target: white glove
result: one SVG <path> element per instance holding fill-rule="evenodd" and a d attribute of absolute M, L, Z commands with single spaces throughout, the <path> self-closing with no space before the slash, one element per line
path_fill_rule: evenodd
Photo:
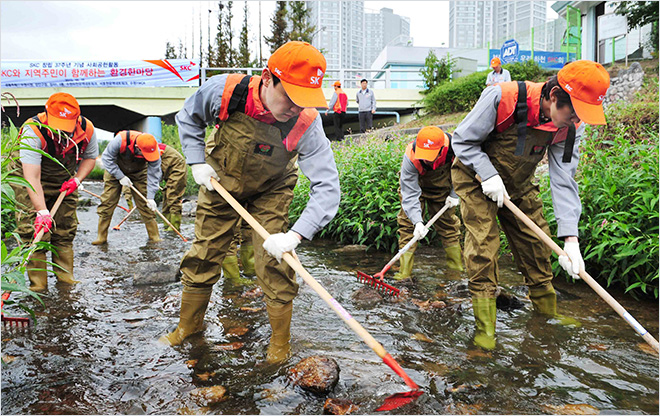
<path fill-rule="evenodd" d="M 78 190 L 80 191 L 84 191 L 84 187 L 81 182 L 78 181 L 76 177 L 76 181 L 78 182 Z"/>
<path fill-rule="evenodd" d="M 574 279 L 580 279 L 579 272 L 584 269 L 584 261 L 580 252 L 579 243 L 570 241 L 564 243 L 564 250 L 568 256 L 559 256 L 558 261 L 562 268 Z"/>
<path fill-rule="evenodd" d="M 263 244 L 263 248 L 280 262 L 281 262 L 283 253 L 292 251 L 299 245 L 301 241 L 297 233 L 291 230 L 286 233 L 279 233 L 270 235 Z"/>
<path fill-rule="evenodd" d="M 496 175 L 480 183 L 484 194 L 497 203 L 497 205 L 500 209 L 503 205 L 504 199 L 509 196 L 505 188 L 503 181 L 499 175 Z"/>
<path fill-rule="evenodd" d="M 427 234 L 428 233 L 428 229 L 426 228 L 422 222 L 419 222 L 415 224 L 414 233 L 413 232 L 414 237 L 418 239 L 419 240 L 423 239 Z"/>
<path fill-rule="evenodd" d="M 446 205 L 449 205 L 449 208 L 451 208 L 455 207 L 459 205 L 460 200 L 459 198 L 448 195 L 445 202 Z"/>
<path fill-rule="evenodd" d="M 133 185 L 132 181 L 126 176 L 123 177 L 123 178 L 119 180 L 119 181 L 122 186 L 126 186 L 129 187 Z"/>
<path fill-rule="evenodd" d="M 205 163 L 191 165 L 192 174 L 196 183 L 201 186 L 205 186 L 210 192 L 214 189 L 211 183 L 210 178 L 212 177 L 219 181 L 219 177 L 216 171 L 209 165 Z"/>
<path fill-rule="evenodd" d="M 147 207 L 153 211 L 156 211 L 157 209 L 157 204 L 154 199 L 148 199 L 147 202 Z"/>

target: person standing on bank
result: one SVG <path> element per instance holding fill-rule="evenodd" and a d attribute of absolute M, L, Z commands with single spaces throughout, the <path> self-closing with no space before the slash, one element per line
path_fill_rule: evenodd
<path fill-rule="evenodd" d="M 16 213 L 17 232 L 24 243 L 28 243 L 43 229 L 46 233 L 41 240 L 49 243 L 56 249 L 52 253 L 52 262 L 59 267 L 53 267 L 53 271 L 59 282 L 71 284 L 80 283 L 73 278 L 73 265 L 74 261 L 73 242 L 76 235 L 78 222 L 76 213 L 78 198 L 77 188 L 82 188 L 81 183 L 93 169 L 98 152 L 98 146 L 93 124 L 80 114 L 80 107 L 77 101 L 72 95 L 60 92 L 50 96 L 45 106 L 45 111 L 31 118 L 21 129 L 21 147 L 15 174 L 24 178 L 29 182 L 33 189 L 12 184 L 18 206 L 24 209 Z M 40 250 L 33 253 L 26 267 L 32 291 L 44 291 L 47 287 L 47 266 L 46 251 Z M 67 192 L 59 208 L 53 217 L 49 211 L 62 192 Z M 62 165 L 50 159 L 31 149 L 41 150 L 47 153 Z"/>
<path fill-rule="evenodd" d="M 399 249 L 403 248 L 413 237 L 424 238 L 428 231 L 424 226 L 423 218 L 424 204 L 430 219 L 447 204 L 451 207 L 438 219 L 434 225 L 439 234 L 446 253 L 447 267 L 453 270 L 463 271 L 460 241 L 460 222 L 453 208 L 459 204 L 459 199 L 453 189 L 450 170 L 454 157 L 451 147 L 451 136 L 436 126 L 426 126 L 419 131 L 416 139 L 407 146 L 403 159 L 400 174 L 400 187 L 401 209 L 397 217 L 399 228 Z M 400 257 L 400 270 L 393 276 L 394 280 L 402 281 L 411 278 L 415 251 L 417 243 Z"/>
<path fill-rule="evenodd" d="M 538 185 L 533 181 L 536 169 L 547 151 L 551 192 L 557 224 L 557 237 L 564 240 L 564 250 L 568 256 L 559 256 L 559 264 L 575 279 L 584 265 L 578 242 L 578 225 L 581 209 L 578 187 L 574 177 L 579 160 L 579 144 L 585 123 L 597 125 L 605 124 L 602 102 L 610 84 L 609 73 L 599 64 L 585 59 L 567 64 L 544 84 L 525 81 L 501 83 L 485 89 L 476 105 L 455 130 L 452 143 L 457 160 L 452 167 L 452 181 L 461 201 L 461 215 L 466 229 L 464 258 L 468 276 L 476 327 L 474 342 L 487 350 L 495 347 L 496 296 L 498 280 L 498 252 L 500 248 L 498 221 L 506 236 L 518 268 L 522 275 L 535 311 L 545 316 L 556 318 L 562 324 L 580 325 L 577 321 L 557 314 L 556 295 L 552 282 L 553 276 L 550 259 L 551 250 L 508 209 L 502 209 L 504 199 L 508 198 L 549 235 L 550 231 L 544 216 Z"/>
<path fill-rule="evenodd" d="M 376 99 L 372 90 L 368 89 L 368 81 L 365 79 L 361 79 L 361 88 L 356 95 L 356 101 L 358 105 L 360 132 L 363 133 L 373 128 L 373 115 L 376 111 Z"/>
<path fill-rule="evenodd" d="M 161 240 L 159 235 L 158 226 L 155 216 L 157 205 L 154 199 L 162 176 L 160 154 L 158 143 L 153 135 L 133 130 L 126 130 L 117 134 L 108 144 L 102 155 L 102 163 L 105 168 L 104 179 L 104 188 L 97 211 L 99 218 L 97 239 L 91 243 L 97 245 L 107 244 L 108 231 L 114 211 L 119 201 L 123 186 L 134 186 L 144 197 L 146 194 L 147 202 L 133 192 L 133 198 L 147 230 L 150 242 L 157 242 Z"/>
<path fill-rule="evenodd" d="M 491 59 L 490 65 L 493 70 L 487 75 L 486 85 L 489 86 L 499 83 L 504 82 L 511 82 L 510 72 L 502 67 L 500 59 L 497 56 Z"/>
<path fill-rule="evenodd" d="M 260 76 L 228 74 L 211 77 L 187 100 L 176 118 L 184 155 L 200 188 L 195 226 L 195 240 L 181 262 L 181 281 L 183 286 L 179 324 L 174 331 L 160 338 L 161 342 L 170 345 L 180 345 L 186 337 L 203 330 L 203 320 L 215 283 L 219 280 L 221 267 L 233 239 L 241 217 L 212 187 L 211 178 L 216 178 L 224 188 L 238 200 L 271 235 L 265 242 L 253 229 L 252 234 L 257 281 L 263 291 L 272 332 L 266 357 L 268 363 L 281 363 L 289 357 L 292 302 L 298 291 L 295 273 L 286 263 L 281 262 L 283 252 L 293 252 L 304 237 L 309 240 L 335 216 L 339 206 L 340 194 L 338 174 L 332 150 L 323 129 L 320 115 L 313 107 L 327 108 L 321 85 L 326 68 L 325 58 L 318 50 L 306 42 L 290 41 L 273 52 Z M 296 155 L 298 166 L 311 183 L 310 198 L 300 217 L 288 231 L 288 210 L 297 180 Z M 205 140 L 206 125 L 217 125 L 211 136 Z"/>
<path fill-rule="evenodd" d="M 341 141 L 344 139 L 343 122 L 344 115 L 346 112 L 348 99 L 346 94 L 342 91 L 340 80 L 333 83 L 334 93 L 328 106 L 333 109 L 333 119 L 335 138 L 336 141 Z M 326 115 L 329 113 L 326 109 Z"/>

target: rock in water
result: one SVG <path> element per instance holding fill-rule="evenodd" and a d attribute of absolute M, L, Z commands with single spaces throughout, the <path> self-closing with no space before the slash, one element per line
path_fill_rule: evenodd
<path fill-rule="evenodd" d="M 226 389 L 222 386 L 213 386 L 209 387 L 198 388 L 190 392 L 191 397 L 193 397 L 198 404 L 204 406 L 211 404 L 220 402 L 225 399 Z"/>
<path fill-rule="evenodd" d="M 329 398 L 325 401 L 323 409 L 325 414 L 336 415 L 345 415 L 350 413 L 359 408 L 349 400 L 345 399 Z"/>
<path fill-rule="evenodd" d="M 503 311 L 510 311 L 523 308 L 524 306 L 523 302 L 513 295 L 505 292 L 501 291 L 496 299 L 496 308 Z"/>
<path fill-rule="evenodd" d="M 352 295 L 353 302 L 359 307 L 365 308 L 369 308 L 374 306 L 383 300 L 383 298 L 379 292 L 372 287 L 364 285 Z"/>
<path fill-rule="evenodd" d="M 161 284 L 179 281 L 180 272 L 179 271 L 179 265 L 172 265 L 161 263 L 149 262 L 147 263 L 140 263 L 135 266 L 133 274 L 133 284 L 136 285 Z"/>
<path fill-rule="evenodd" d="M 340 368 L 334 359 L 322 356 L 311 356 L 300 361 L 296 366 L 289 370 L 289 375 L 294 385 L 299 386 L 304 389 L 319 394 L 329 392 L 338 382 Z"/>

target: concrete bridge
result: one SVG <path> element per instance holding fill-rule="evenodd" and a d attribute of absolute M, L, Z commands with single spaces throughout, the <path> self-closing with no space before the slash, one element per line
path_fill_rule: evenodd
<path fill-rule="evenodd" d="M 111 132 L 115 132 L 126 129 L 133 129 L 150 132 L 160 138 L 161 120 L 168 124 L 174 124 L 174 116 L 181 108 L 185 99 L 195 92 L 197 87 L 188 87 L 94 88 L 78 87 L 76 88 L 14 88 L 2 89 L 2 93 L 9 92 L 15 96 L 20 107 L 20 115 L 16 117 L 15 102 L 3 100 L 2 105 L 5 110 L 2 114 L 3 123 L 8 116 L 18 127 L 28 118 L 42 111 L 49 96 L 56 92 L 64 91 L 74 95 L 81 106 L 82 114 L 93 122 L 97 128 Z M 423 106 L 420 101 L 423 97 L 418 89 L 375 89 L 378 107 L 377 112 L 374 116 L 374 127 L 387 126 L 410 119 L 415 111 Z M 355 132 L 359 130 L 355 98 L 358 88 L 344 88 L 349 99 L 348 113 L 345 117 L 345 128 Z M 332 113 L 326 116 L 321 112 L 327 133 L 332 134 Z M 334 92 L 333 88 L 323 88 L 328 103 Z"/>

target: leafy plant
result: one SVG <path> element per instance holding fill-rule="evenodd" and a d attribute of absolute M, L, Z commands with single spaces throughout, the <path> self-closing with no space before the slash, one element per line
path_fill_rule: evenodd
<path fill-rule="evenodd" d="M 426 94 L 431 91 L 436 87 L 450 81 L 453 72 L 455 71 L 457 60 L 451 57 L 449 53 L 439 60 L 431 48 L 425 60 L 425 66 L 420 71 L 424 81 L 424 89 L 423 93 Z"/>

